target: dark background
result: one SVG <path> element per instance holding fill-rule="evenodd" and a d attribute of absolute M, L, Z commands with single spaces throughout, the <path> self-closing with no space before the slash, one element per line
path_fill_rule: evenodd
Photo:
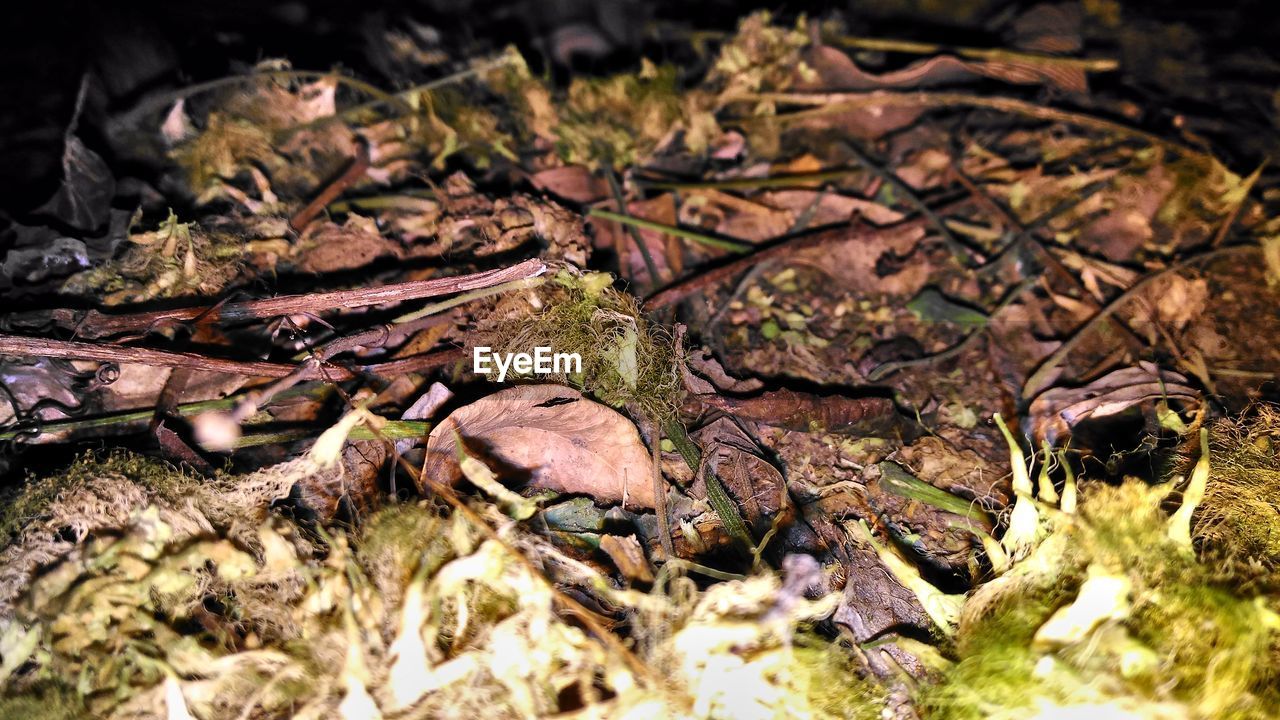
<path fill-rule="evenodd" d="M 434 0 L 383 2 L 254 2 L 250 0 L 207 0 L 199 3 L 163 2 L 104 3 L 24 2 L 10 10 L 0 32 L 0 215 L 19 219 L 51 194 L 58 183 L 62 139 L 83 77 L 91 74 L 93 93 L 77 133 L 98 151 L 94 127 L 106 113 L 126 108 L 151 91 L 172 88 L 244 70 L 260 59 L 286 57 L 299 69 L 343 68 L 386 89 L 409 82 L 380 50 L 385 31 L 428 26 L 440 32 L 441 48 L 456 58 L 474 57 L 515 42 L 534 68 L 562 81 L 572 73 L 599 73 L 631 67 L 640 55 L 699 71 L 682 30 L 732 30 L 738 19 L 761 4 L 724 0 L 667 2 L 554 0 L 481 3 Z M 1108 2 L 1122 21 L 1114 27 L 1085 23 L 1085 54 L 1121 58 L 1125 71 L 1095 81 L 1094 95 L 1131 102 L 1142 109 L 1141 117 L 1125 119 L 1165 134 L 1188 133 L 1205 141 L 1237 171 L 1248 171 L 1280 149 L 1275 123 L 1280 66 L 1276 50 L 1277 12 L 1267 0 L 1227 3 L 1114 2 L 1089 0 L 1094 7 Z M 924 0 L 883 0 L 879 2 L 777 3 L 762 6 L 788 21 L 801 11 L 814 18 L 840 16 L 853 34 L 987 47 L 1007 46 L 1009 22 L 1035 3 L 982 0 L 935 3 Z M 556 31 L 584 26 L 608 42 L 607 52 L 556 59 Z"/>

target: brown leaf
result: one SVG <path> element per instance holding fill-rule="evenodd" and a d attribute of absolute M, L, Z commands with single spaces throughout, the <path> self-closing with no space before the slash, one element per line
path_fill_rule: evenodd
<path fill-rule="evenodd" d="M 785 509 L 791 511 L 785 480 L 779 470 L 764 457 L 766 451 L 731 419 L 722 417 L 712 422 L 694 434 L 694 438 L 704 449 L 704 457 L 708 469 L 713 472 L 739 508 L 743 519 L 758 539 L 770 529 L 772 518 Z M 691 497 L 699 498 L 707 497 L 705 476 L 699 476 L 690 490 Z"/>
<path fill-rule="evenodd" d="M 911 257 L 926 234 L 924 227 L 885 228 L 873 234 L 851 232 L 848 240 L 800 250 L 791 255 L 794 261 L 819 268 L 841 287 L 855 288 L 865 294 L 885 294 L 906 298 L 917 294 L 927 283 L 933 268 L 924 257 L 912 257 L 911 261 L 896 269 L 892 260 Z"/>
<path fill-rule="evenodd" d="M 1138 367 L 1125 368 L 1108 374 L 1082 387 L 1076 388 L 1053 388 L 1038 395 L 1030 406 L 1027 419 L 1036 440 L 1047 439 L 1051 444 L 1068 435 L 1076 425 L 1087 420 L 1110 416 L 1146 402 L 1170 398 L 1196 403 L 1200 400 L 1199 392 L 1185 384 L 1187 379 L 1176 373 L 1165 371 L 1148 362 L 1140 362 Z"/>
<path fill-rule="evenodd" d="M 630 580 L 648 583 L 653 582 L 654 576 L 640 544 L 634 535 L 618 536 L 605 534 L 600 537 L 600 549 L 607 554 L 621 573 Z"/>
<path fill-rule="evenodd" d="M 342 225 L 331 223 L 315 223 L 299 244 L 296 265 L 303 271 L 315 273 L 327 273 L 364 267 L 380 257 L 402 255 L 402 249 L 396 241 L 381 236 L 371 221 L 354 216 Z"/>
<path fill-rule="evenodd" d="M 531 488 L 586 494 L 603 503 L 623 502 L 626 506 L 653 508 L 652 460 L 635 427 L 624 416 L 606 406 L 584 398 L 578 391 L 557 384 L 516 386 L 488 396 L 453 412 L 431 432 L 428 440 L 425 477 L 452 484 L 461 476 L 455 459 L 454 432 L 462 436 L 469 452 L 482 455 L 504 480 L 524 479 Z"/>
<path fill-rule="evenodd" d="M 563 199 L 579 203 L 592 203 L 606 198 L 609 192 L 607 183 L 601 178 L 592 173 L 590 169 L 581 165 L 573 165 L 544 170 L 533 175 L 530 180 L 534 187 L 540 190 L 549 192 Z"/>
<path fill-rule="evenodd" d="M 681 224 L 713 230 L 718 234 L 752 243 L 762 243 L 786 234 L 796 220 L 789 210 L 777 208 L 715 190 L 692 191 L 681 205 L 679 219 Z"/>

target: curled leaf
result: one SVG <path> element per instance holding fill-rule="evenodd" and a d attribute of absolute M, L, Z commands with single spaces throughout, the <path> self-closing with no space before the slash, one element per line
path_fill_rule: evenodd
<path fill-rule="evenodd" d="M 462 475 L 455 454 L 455 432 L 463 438 L 469 452 L 478 453 L 505 479 L 525 479 L 529 487 L 589 495 L 602 504 L 620 502 L 631 507 L 654 508 L 651 458 L 635 427 L 625 417 L 606 406 L 587 399 L 578 391 L 559 385 L 523 385 L 506 389 L 457 410 L 435 428 L 428 438 L 425 478 L 452 483 Z"/>

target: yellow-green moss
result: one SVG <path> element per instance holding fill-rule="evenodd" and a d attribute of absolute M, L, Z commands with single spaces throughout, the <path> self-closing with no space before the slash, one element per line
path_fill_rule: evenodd
<path fill-rule="evenodd" d="M 674 416 L 682 395 L 682 385 L 676 369 L 672 340 L 665 331 L 648 323 L 632 297 L 609 286 L 610 276 L 594 273 L 579 278 L 561 272 L 540 299 L 544 309 L 530 317 L 517 317 L 492 328 L 492 345 L 504 352 L 529 352 L 538 346 L 551 347 L 558 353 L 578 353 L 582 359 L 582 372 L 541 377 L 572 385 L 615 407 L 634 405 L 646 414 L 665 420 Z"/>

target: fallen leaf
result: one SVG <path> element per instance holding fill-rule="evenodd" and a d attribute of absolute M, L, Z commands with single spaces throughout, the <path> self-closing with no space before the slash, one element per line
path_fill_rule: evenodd
<path fill-rule="evenodd" d="M 75 135 L 67 134 L 62 161 L 63 182 L 53 196 L 34 212 L 53 217 L 78 230 L 92 231 L 102 226 L 109 218 L 111 201 L 115 193 L 116 181 L 107 164 L 99 155 L 87 147 Z"/>
<path fill-rule="evenodd" d="M 541 171 L 530 177 L 531 184 L 537 189 L 551 193 L 563 199 L 578 203 L 592 203 L 606 198 L 609 194 L 608 184 L 584 165 L 570 165 Z"/>
<path fill-rule="evenodd" d="M 425 477 L 452 484 L 460 477 L 454 449 L 454 432 L 459 433 L 470 452 L 483 456 L 505 480 L 526 479 L 528 487 L 589 495 L 602 504 L 620 502 L 630 507 L 654 507 L 651 458 L 634 425 L 618 412 L 586 398 L 578 391 L 557 384 L 516 386 L 488 396 L 453 412 L 432 431 L 428 439 Z"/>
<path fill-rule="evenodd" d="M 299 243 L 295 263 L 301 271 L 320 274 L 361 268 L 382 257 L 398 257 L 404 254 L 400 243 L 380 235 L 372 221 L 352 215 L 342 226 L 332 222 L 316 223 Z"/>
<path fill-rule="evenodd" d="M 1069 435 L 1074 427 L 1085 421 L 1117 414 L 1142 403 L 1171 398 L 1193 403 L 1200 402 L 1200 392 L 1186 385 L 1187 379 L 1179 374 L 1161 369 L 1149 362 L 1140 362 L 1138 367 L 1125 368 L 1108 374 L 1082 387 L 1076 388 L 1053 388 L 1042 393 L 1031 403 L 1026 420 L 1036 441 L 1047 440 L 1052 444 Z"/>
<path fill-rule="evenodd" d="M 607 535 L 602 535 L 600 539 L 600 549 L 607 554 L 621 573 L 630 580 L 648 583 L 653 582 L 654 578 L 652 571 L 644 555 L 641 545 L 634 535 L 623 536 Z"/>

